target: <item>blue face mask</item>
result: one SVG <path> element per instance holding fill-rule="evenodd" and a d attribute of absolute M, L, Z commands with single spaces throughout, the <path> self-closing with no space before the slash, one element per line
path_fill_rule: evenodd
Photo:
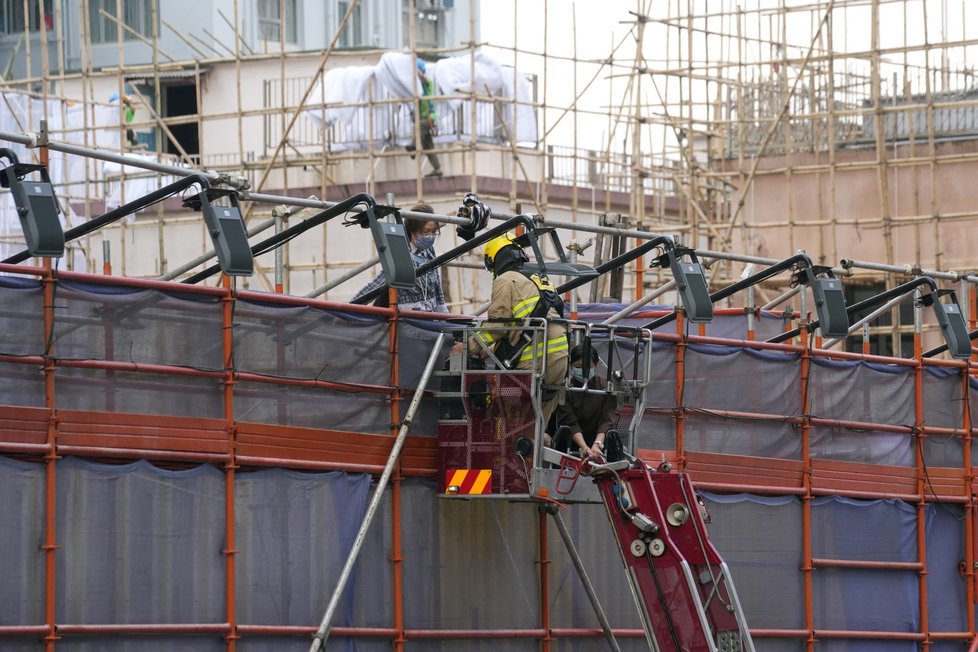
<path fill-rule="evenodd" d="M 583 373 L 583 369 L 579 367 L 572 367 L 571 370 L 573 379 L 582 384 L 590 380 L 594 375 L 594 371 L 595 370 L 591 369 L 586 379 L 585 378 Z"/>
<path fill-rule="evenodd" d="M 420 250 L 424 250 L 432 248 L 436 242 L 437 236 L 432 234 L 418 235 L 414 241 L 415 246 Z"/>

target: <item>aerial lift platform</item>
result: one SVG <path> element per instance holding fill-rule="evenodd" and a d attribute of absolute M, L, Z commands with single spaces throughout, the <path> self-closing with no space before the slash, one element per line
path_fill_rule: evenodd
<path fill-rule="evenodd" d="M 529 370 L 510 369 L 487 348 L 480 359 L 456 353 L 442 376 L 438 438 L 439 494 L 448 499 L 498 499 L 539 502 L 554 518 L 612 649 L 619 649 L 556 507 L 565 503 L 602 503 L 605 507 L 650 649 L 658 651 L 739 652 L 754 648 L 728 568 L 710 541 L 705 525 L 708 515 L 687 474 L 674 472 L 667 462 L 655 468 L 627 453 L 645 410 L 645 395 L 651 371 L 652 335 L 651 330 L 566 321 L 569 337 L 599 350 L 599 373 L 607 380 L 606 390 L 563 385 L 564 392 L 609 392 L 617 398 L 620 408 L 632 416 L 619 433 L 623 446 L 608 455 L 619 459 L 592 462 L 544 446 L 545 425 L 543 418 L 545 359 L 540 357 Z M 531 346 L 546 337 L 548 321 L 536 318 L 517 325 L 492 325 L 496 328 L 518 328 L 532 337 Z M 464 341 L 478 329 L 471 327 L 460 331 Z"/>
<path fill-rule="evenodd" d="M 456 353 L 451 357 L 448 370 L 436 374 L 442 377 L 442 390 L 439 394 L 438 453 L 440 494 L 529 500 L 553 496 L 558 483 L 559 469 L 542 460 L 542 447 L 535 442 L 544 442 L 543 396 L 546 391 L 579 392 L 596 392 L 588 387 L 573 387 L 566 381 L 560 389 L 544 387 L 543 380 L 546 375 L 546 358 L 539 358 L 531 369 L 510 369 L 489 348 L 483 348 L 483 359 Z M 645 391 L 651 371 L 651 332 L 647 330 L 560 320 L 569 328 L 570 338 L 590 342 L 608 363 L 594 371 L 604 375 L 608 393 L 615 397 L 622 412 L 631 415 L 629 424 L 618 431 L 617 436 L 628 446 L 645 410 Z M 519 330 L 531 336 L 532 346 L 545 337 L 548 323 L 540 318 L 518 325 L 493 323 L 493 328 L 502 331 Z M 558 499 L 564 502 L 601 502 L 600 494 L 588 483 L 570 487 Z M 458 333 L 465 340 L 478 329 L 466 328 Z"/>

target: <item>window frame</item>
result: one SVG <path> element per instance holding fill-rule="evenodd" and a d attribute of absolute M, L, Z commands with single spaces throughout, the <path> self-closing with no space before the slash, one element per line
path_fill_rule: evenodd
<path fill-rule="evenodd" d="M 282 15 L 282 10 L 284 7 L 285 19 L 284 39 L 287 44 L 297 45 L 299 41 L 298 36 L 298 13 L 299 9 L 297 0 L 261 0 L 257 0 L 256 9 L 256 20 L 259 41 L 276 42 L 281 41 Z M 273 15 L 268 12 L 269 8 L 274 8 Z M 274 38 L 267 37 L 274 32 Z"/>
<path fill-rule="evenodd" d="M 116 43 L 118 39 L 118 30 L 121 29 L 115 22 L 101 15 L 99 10 L 103 9 L 108 13 L 114 16 L 115 12 L 115 0 L 89 0 L 89 37 L 93 45 Z M 122 19 L 128 27 L 145 37 L 152 37 L 152 15 L 151 0 L 122 0 L 123 15 Z M 123 42 L 139 40 L 127 30 L 122 29 Z"/>
<path fill-rule="evenodd" d="M 363 24 L 362 3 L 361 1 L 355 7 L 348 23 L 343 31 L 337 44 L 337 48 L 342 49 L 351 49 L 365 47 L 365 40 L 363 36 Z M 336 21 L 335 26 L 338 27 L 349 7 L 351 0 L 338 0 L 336 4 Z"/>
<path fill-rule="evenodd" d="M 25 30 L 25 17 L 23 13 L 23 0 L 0 0 L 0 35 L 14 35 L 23 34 Z M 29 6 L 30 15 L 28 18 L 29 24 L 28 33 L 41 33 L 41 5 L 35 0 Z M 53 30 L 54 0 L 44 0 L 45 17 L 50 16 L 51 25 L 47 28 L 49 32 Z"/>

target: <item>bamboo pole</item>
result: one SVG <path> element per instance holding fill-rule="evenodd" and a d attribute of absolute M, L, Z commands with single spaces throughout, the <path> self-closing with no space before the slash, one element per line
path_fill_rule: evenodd
<path fill-rule="evenodd" d="M 543 0 L 543 58 L 542 82 L 543 92 L 539 94 L 539 85 L 537 95 L 543 97 L 542 120 L 541 119 L 543 135 L 537 140 L 545 157 L 542 178 L 540 202 L 546 211 L 549 204 L 548 181 L 550 177 L 548 170 L 549 166 L 548 147 L 548 132 L 547 121 L 548 115 L 546 97 L 547 97 L 548 71 L 549 12 L 549 0 Z"/>
<path fill-rule="evenodd" d="M 839 256 L 838 246 L 839 242 L 837 215 L 837 158 L 836 129 L 837 119 L 835 115 L 835 72 L 834 59 L 829 58 L 828 63 L 828 96 L 827 107 L 829 112 L 828 137 L 829 146 L 828 159 L 828 168 L 830 192 L 830 199 L 829 214 L 831 234 L 831 260 L 838 260 Z M 834 21 L 831 12 L 826 22 L 827 46 L 830 52 L 834 47 Z"/>
<path fill-rule="evenodd" d="M 750 186 L 753 182 L 754 176 L 761 160 L 760 156 L 766 149 L 777 129 L 783 120 L 790 106 L 790 101 L 802 77 L 800 73 L 796 78 L 789 93 L 784 102 L 778 115 L 763 140 L 759 148 L 758 155 L 754 160 L 750 171 L 745 180 L 745 185 Z M 836 0 L 830 0 L 829 4 L 822 19 L 819 24 L 818 30 L 809 47 L 799 73 L 803 72 L 807 67 L 819 34 L 835 4 Z M 729 223 L 726 235 L 728 240 L 742 212 L 744 205 L 744 199 L 743 194 Z M 746 191 L 746 187 L 742 189 Z"/>
<path fill-rule="evenodd" d="M 793 193 L 793 168 L 792 164 L 793 142 L 793 128 L 792 119 L 780 123 L 780 127 L 784 129 L 784 146 L 787 171 L 785 177 L 786 188 L 785 192 L 788 226 L 788 251 L 797 251 L 798 247 L 795 241 L 795 227 Z M 787 46 L 781 48 L 782 63 L 781 74 L 781 88 L 786 103 L 790 103 L 792 99 L 799 80 L 803 78 L 806 68 L 799 71 L 790 93 L 788 89 L 788 74 L 790 69 L 787 64 Z M 788 40 L 787 31 L 787 12 L 783 1 L 779 9 L 780 35 L 779 40 L 781 44 L 787 44 Z M 821 30 L 819 30 L 813 43 L 821 36 Z"/>
<path fill-rule="evenodd" d="M 164 206 L 161 201 L 156 208 L 159 266 L 160 275 L 165 275 L 168 270 L 168 264 L 165 245 Z M 154 71 L 159 65 L 159 17 L 159 0 L 152 0 L 150 5 L 151 19 L 151 36 L 152 42 Z M 160 116 L 162 112 L 162 87 L 158 72 L 153 75 L 154 103 L 153 111 L 156 116 Z M 155 151 L 158 158 L 162 155 L 163 147 L 162 139 L 157 136 L 153 138 Z M 149 106 L 143 97 L 142 104 Z M 162 176 L 158 176 L 158 181 L 162 181 Z"/>
<path fill-rule="evenodd" d="M 221 9 L 216 10 L 218 14 L 224 22 L 231 30 L 234 35 L 236 44 L 232 55 L 238 61 L 240 58 L 240 51 L 242 48 L 247 49 L 249 54 L 255 54 L 254 50 L 246 42 L 241 35 L 237 26 L 238 22 L 238 9 L 237 0 L 235 0 L 234 7 L 234 23 L 230 21 Z"/>
<path fill-rule="evenodd" d="M 82 71 L 80 80 L 81 84 L 82 98 L 91 100 L 91 95 L 89 71 L 90 63 L 88 45 L 90 41 L 90 37 L 88 21 L 80 17 L 89 15 L 89 0 L 82 0 L 79 7 L 80 59 Z M 95 159 L 85 158 L 84 203 L 84 211 L 83 216 L 87 219 L 92 216 L 91 197 L 91 189 Z M 82 143 L 84 147 L 88 147 L 90 134 L 89 126 L 90 114 L 88 106 L 94 107 L 94 102 L 89 102 L 82 106 Z M 92 236 L 86 236 L 86 245 L 91 252 Z M 96 271 L 92 268 L 92 261 L 89 260 L 90 271 Z"/>
<path fill-rule="evenodd" d="M 142 106 L 149 113 L 152 120 L 172 143 L 177 150 L 181 158 L 189 167 L 197 167 L 191 156 L 180 143 L 168 126 L 166 120 L 160 116 L 158 110 L 154 108 L 140 92 L 134 86 L 132 91 L 139 101 Z M 159 95 L 159 89 L 157 89 L 157 99 Z M 160 148 L 158 148 L 158 153 L 162 153 Z M 159 104 L 159 99 L 155 102 Z"/>
<path fill-rule="evenodd" d="M 731 242 L 740 242 L 743 251 L 748 251 L 751 244 L 750 234 L 773 234 L 777 237 L 789 237 L 782 231 L 791 225 L 817 228 L 826 237 L 822 252 L 830 261 L 839 257 L 839 239 L 847 236 L 846 229 L 856 226 L 878 230 L 886 224 L 882 219 L 888 219 L 890 234 L 895 246 L 899 228 L 912 235 L 915 249 L 912 255 L 907 255 L 907 250 L 894 251 L 894 257 L 912 258 L 916 263 L 923 257 L 939 268 L 965 265 L 959 260 L 949 261 L 942 238 L 946 238 L 947 224 L 975 218 L 964 210 L 954 214 L 937 210 L 943 208 L 937 200 L 936 189 L 944 165 L 970 164 L 978 160 L 978 155 L 965 153 L 942 154 L 937 145 L 938 125 L 933 117 L 940 111 L 978 106 L 978 100 L 952 98 L 933 92 L 933 79 L 937 79 L 936 68 L 932 77 L 929 64 L 913 65 L 909 63 L 909 54 L 917 52 L 927 55 L 940 49 L 942 63 L 948 60 L 947 51 L 978 42 L 962 33 L 961 38 L 946 38 L 939 42 L 908 43 L 905 35 L 902 44 L 885 48 L 875 47 L 868 50 L 850 50 L 843 53 L 835 51 L 833 32 L 839 26 L 822 0 L 803 6 L 781 7 L 771 11 L 761 11 L 752 7 L 716 10 L 712 3 L 701 5 L 677 0 L 669 3 L 668 17 L 648 16 L 649 23 L 665 27 L 670 33 L 664 39 L 668 45 L 666 59 L 643 57 L 641 65 L 636 66 L 633 60 L 612 61 L 616 49 L 629 35 L 618 40 L 617 35 L 612 36 L 607 50 L 611 55 L 608 60 L 586 60 L 577 52 L 569 55 L 544 49 L 544 67 L 548 75 L 553 70 L 547 67 L 556 61 L 571 61 L 580 73 L 583 65 L 590 65 L 596 70 L 594 80 L 604 72 L 609 79 L 624 75 L 635 78 L 650 72 L 660 79 L 677 79 L 682 82 L 675 87 L 683 91 L 682 101 L 677 102 L 667 94 L 662 109 L 667 117 L 643 115 L 654 108 L 645 98 L 639 83 L 628 89 L 629 107 L 633 115 L 642 115 L 650 133 L 652 128 L 674 129 L 682 126 L 688 133 L 692 130 L 701 131 L 709 127 L 737 134 L 737 147 L 732 149 L 741 165 L 728 169 L 713 169 L 690 165 L 676 176 L 670 168 L 644 167 L 620 172 L 614 168 L 610 147 L 604 152 L 590 153 L 575 149 L 571 157 L 576 165 L 597 166 L 612 172 L 603 176 L 602 183 L 608 188 L 614 183 L 634 195 L 640 184 L 636 176 L 648 173 L 655 189 L 661 184 L 679 181 L 678 190 L 682 204 L 682 226 L 695 242 L 697 233 L 703 229 L 712 238 L 717 235 L 716 221 L 722 219 L 735 220 L 735 211 L 726 212 L 721 204 L 711 204 L 714 194 L 714 183 L 733 183 L 739 185 L 741 193 L 755 181 L 780 175 L 786 175 L 791 191 L 783 216 L 763 221 L 752 220 L 749 227 L 738 224 L 740 238 L 730 238 Z M 758 156 L 753 163 L 758 163 L 753 180 L 748 180 L 744 175 L 748 166 L 744 161 L 744 136 L 745 124 L 743 91 L 753 87 L 749 72 L 757 67 L 777 63 L 785 68 L 807 62 L 810 66 L 803 76 L 808 80 L 819 80 L 829 88 L 828 98 L 834 98 L 837 92 L 849 103 L 828 101 L 820 105 L 813 103 L 799 111 L 792 111 L 791 118 L 795 125 L 805 122 L 816 123 L 814 128 L 824 129 L 829 143 L 827 157 L 816 149 L 813 164 L 798 161 L 801 131 L 786 134 L 784 141 L 789 143 L 787 162 L 772 165 L 770 157 L 763 161 Z M 884 137 L 882 143 L 876 143 L 878 154 L 870 160 L 859 161 L 839 160 L 836 154 L 842 133 L 836 129 L 842 122 L 872 116 L 880 127 L 874 141 L 886 136 L 882 126 L 902 113 L 912 117 L 915 111 L 925 112 L 931 116 L 928 127 L 929 148 L 921 153 L 919 145 L 921 126 L 909 131 L 909 154 L 897 148 L 891 156 Z M 872 108 L 863 108 L 851 102 L 855 92 L 842 85 L 836 86 L 836 74 L 847 74 L 836 67 L 841 55 L 850 56 L 869 62 L 876 60 L 879 66 L 902 64 L 904 71 L 904 102 L 897 106 L 880 100 Z M 881 217 L 863 219 L 861 215 L 845 215 L 836 204 L 848 180 L 842 174 L 870 168 L 880 175 L 880 151 L 885 155 L 886 172 L 881 180 L 888 185 L 889 191 L 881 193 L 881 201 L 886 197 L 893 207 Z M 595 109 L 584 106 L 587 95 L 593 87 L 590 82 L 575 92 L 571 103 L 554 113 L 555 107 L 545 101 L 545 97 L 531 105 L 544 112 L 543 128 L 545 147 L 543 153 L 519 152 L 524 163 L 532 156 L 535 163 L 545 159 L 550 142 L 546 137 L 572 113 L 575 119 L 598 115 L 609 118 L 608 134 L 612 133 L 611 120 L 617 109 L 613 106 Z M 787 47 L 769 55 L 763 53 L 749 60 L 745 49 L 759 44 L 770 45 L 773 38 L 783 40 L 785 15 L 806 10 L 813 24 L 820 13 L 826 15 L 817 27 L 811 26 L 817 37 L 812 40 L 807 53 L 799 46 Z M 71 79 L 80 79 L 86 88 L 83 93 L 92 95 L 95 84 L 88 88 L 90 82 L 100 83 L 121 72 L 144 71 L 158 81 L 159 73 L 185 64 L 168 60 L 151 65 L 119 66 L 98 71 L 91 70 L 90 61 L 72 76 L 64 73 L 63 66 L 59 77 L 62 84 Z M 286 115 L 281 106 L 264 109 L 241 110 L 240 101 L 237 110 L 205 113 L 202 106 L 198 115 L 166 122 L 171 125 L 197 121 L 201 130 L 212 121 L 230 118 L 238 123 L 240 131 L 248 127 L 248 121 L 263 115 Z M 717 87 L 716 97 L 720 97 L 720 85 L 736 94 L 737 115 L 708 120 L 698 115 L 703 97 L 696 92 L 703 87 L 708 88 L 707 97 L 715 94 L 708 91 L 715 83 Z M 275 56 L 281 61 L 291 61 L 304 55 L 280 51 L 267 55 L 246 55 L 242 49 L 246 44 L 240 33 L 235 30 L 234 62 L 237 67 L 248 61 L 266 61 Z M 322 155 L 317 159 L 307 153 L 301 155 L 293 144 L 286 142 L 284 146 L 289 148 L 287 160 L 278 167 L 290 170 L 284 184 L 294 184 L 291 172 L 295 165 L 314 165 L 314 160 L 324 169 Z M 814 183 L 825 191 L 826 202 L 817 204 L 811 212 L 803 208 L 802 197 L 797 191 L 808 182 L 803 175 L 814 175 Z M 512 146 L 478 145 L 470 144 L 470 187 L 476 189 L 476 155 L 485 152 L 512 154 Z M 756 18 L 758 25 L 772 16 L 781 16 L 781 36 L 777 37 L 743 28 L 747 22 Z M 716 56 L 711 37 L 735 38 L 734 57 L 726 62 Z M 390 160 L 388 156 L 403 156 L 400 152 L 379 152 L 373 151 L 338 155 L 335 160 L 344 163 L 373 155 L 372 161 Z M 893 197 L 899 182 L 908 178 L 914 186 L 914 203 L 906 202 L 902 208 Z M 541 204 L 549 209 L 567 206 L 567 200 L 553 197 L 549 186 L 540 186 Z M 256 172 L 266 163 L 246 163 L 243 139 L 239 139 L 237 164 L 242 171 Z M 467 51 L 473 58 L 476 45 L 474 29 L 470 29 L 470 40 L 458 48 L 438 48 L 437 52 Z M 512 52 L 515 61 L 522 61 L 524 56 L 539 56 L 539 51 L 521 47 L 518 40 L 507 51 Z M 920 231 L 928 231 L 927 224 L 934 235 L 931 255 L 921 253 L 922 245 Z M 931 181 L 930 210 L 926 207 L 927 201 L 919 193 L 926 190 L 926 179 L 919 178 L 925 169 L 929 172 Z M 694 61 L 695 48 L 690 44 L 703 42 L 709 54 L 705 61 Z M 43 77 L 28 71 L 22 79 L 12 82 L 19 87 L 40 81 Z M 915 93 L 909 81 L 915 74 L 929 89 L 926 94 Z M 589 210 L 580 197 L 574 211 L 579 215 L 602 213 L 594 206 Z M 875 6 L 898 5 L 906 14 L 908 0 L 878 0 Z M 135 36 L 131 27 L 103 14 L 103 19 L 115 22 L 128 36 Z M 633 203 L 629 213 L 636 219 L 644 209 L 645 203 Z M 92 129 L 89 110 L 85 110 L 86 123 L 79 130 L 88 132 Z M 676 148 L 662 144 L 663 153 L 671 157 L 677 153 Z M 373 98 L 365 105 L 369 110 L 382 104 L 383 100 Z M 228 58 L 218 51 L 219 57 L 207 55 L 205 60 L 220 62 Z M 690 147 L 686 146 L 678 154 L 689 163 Z M 612 196 L 606 193 L 603 197 L 607 213 L 611 208 Z M 85 190 L 86 203 L 97 193 L 94 187 Z M 944 69 L 940 74 L 942 83 L 948 83 L 950 71 Z M 854 5 L 850 2 L 836 2 L 835 6 L 844 9 Z M 484 95 L 473 92 L 466 99 L 480 100 Z M 654 189 L 657 215 L 661 195 Z M 945 11 L 936 18 L 943 22 L 950 21 Z M 87 58 L 90 42 L 82 48 L 83 58 Z M 730 22 L 718 25 L 717 18 L 729 17 Z M 813 96 L 815 83 L 802 95 Z M 622 113 L 616 127 L 627 123 Z M 81 16 L 86 16 L 87 3 L 83 2 Z M 371 177 L 371 187 L 377 187 L 378 179 Z M 926 28 L 931 16 L 927 15 L 922 22 Z M 608 101 L 609 105 L 622 106 L 620 102 Z M 863 84 L 866 78 L 853 75 Z M 729 73 L 733 79 L 719 79 Z M 632 124 L 632 133 L 641 130 Z M 50 89 L 45 87 L 39 95 L 43 95 Z M 922 10 L 934 10 L 934 4 Z M 530 174 L 529 183 L 537 183 Z M 783 142 L 777 137 L 772 144 Z M 470 23 L 475 15 L 470 10 Z M 720 227 L 720 235 L 728 229 Z M 910 191 L 895 194 L 906 196 Z M 829 177 L 827 185 L 822 175 Z M 221 19 L 230 24 L 225 15 Z M 544 80 L 545 89 L 550 81 Z M 666 226 L 664 220 L 657 223 Z M 347 56 L 337 52 L 338 57 Z M 903 29 L 906 35 L 906 20 Z M 222 163 L 223 169 L 230 167 Z"/>
<path fill-rule="evenodd" d="M 214 53 L 218 59 L 222 58 L 224 55 L 218 50 L 207 42 L 202 39 L 193 33 L 187 32 L 187 36 L 188 36 L 195 41 L 200 45 L 206 48 Z"/>
<path fill-rule="evenodd" d="M 118 107 L 119 141 L 119 154 L 123 155 L 126 150 L 127 137 L 124 107 L 122 99 L 125 95 L 125 79 L 120 74 L 117 78 L 117 92 L 119 99 Z M 127 222 L 123 220 L 120 224 L 120 242 L 121 272 L 123 276 L 127 276 L 127 240 L 126 236 Z M 120 204 L 126 204 L 126 166 L 121 166 L 119 183 L 120 187 Z M 117 29 L 116 36 L 120 69 L 124 68 L 124 60 L 123 35 L 122 31 Z M 115 5 L 117 21 L 122 21 L 122 0 L 116 0 Z"/>
<path fill-rule="evenodd" d="M 572 146 L 574 155 L 571 162 L 572 168 L 571 178 L 572 182 L 571 195 L 571 221 L 577 221 L 579 213 L 579 190 L 577 180 L 578 176 L 579 156 L 578 136 L 579 112 L 577 108 L 578 86 L 578 47 L 577 24 L 577 3 L 573 1 L 571 6 L 572 30 L 571 42 L 573 50 L 572 81 L 575 100 L 573 104 L 572 123 Z"/>
<path fill-rule="evenodd" d="M 515 139 L 517 134 L 516 123 L 518 111 L 517 100 L 517 83 L 519 52 L 514 47 L 513 58 L 513 103 L 512 108 L 513 124 L 512 133 L 506 128 L 507 140 L 511 147 L 510 170 L 509 174 L 510 180 L 510 205 L 515 205 L 517 200 L 517 176 L 516 172 L 518 157 Z M 513 25 L 513 34 L 514 46 L 519 42 L 519 28 L 520 22 L 517 10 L 517 1 L 513 0 L 513 7 L 514 20 Z M 505 126 L 505 115 L 499 107 L 498 103 L 494 102 L 493 105 L 496 115 L 501 118 L 500 122 Z M 538 209 L 538 213 L 541 212 L 537 198 L 534 194 L 533 200 Z M 532 185 L 527 178 L 528 189 L 532 194 Z"/>
<path fill-rule="evenodd" d="M 160 22 L 171 31 L 174 35 L 194 52 L 204 59 L 209 58 L 203 52 L 187 39 L 183 35 L 183 34 L 165 19 L 161 17 Z"/>
<path fill-rule="evenodd" d="M 33 67 L 30 28 L 30 24 L 31 8 L 28 0 L 23 0 L 22 5 L 24 20 L 23 34 L 25 45 L 25 70 L 28 77 L 33 77 Z M 33 107 L 33 103 L 27 102 L 27 120 L 29 129 L 34 129 Z M 24 83 L 25 89 L 32 84 Z M 41 80 L 43 84 L 43 76 Z"/>
<path fill-rule="evenodd" d="M 172 62 L 178 60 L 158 46 L 158 39 L 150 40 L 129 26 L 129 25 L 113 16 L 100 7 L 99 12 L 101 16 L 112 21 L 119 28 L 134 36 L 138 40 L 148 45 L 155 50 L 154 57 L 155 59 L 156 53 L 161 54 Z M 154 22 L 152 29 L 156 31 L 156 25 Z"/>
<path fill-rule="evenodd" d="M 468 49 L 471 85 L 468 98 L 469 120 L 469 142 L 468 146 L 470 173 L 469 191 L 475 193 L 478 189 L 477 179 L 478 155 L 477 149 L 478 145 L 476 123 L 477 125 L 477 90 L 475 82 L 476 74 L 475 8 L 476 4 L 475 0 L 469 0 L 469 36 Z M 476 288 L 477 283 L 473 275 L 472 286 L 473 303 L 478 295 Z"/>
<path fill-rule="evenodd" d="M 260 178 L 255 186 L 257 190 L 262 190 L 271 170 L 283 150 L 289 134 L 302 112 L 303 108 L 325 67 L 351 15 L 358 4 L 360 0 L 351 0 L 347 10 L 335 32 L 328 47 L 324 53 L 318 66 L 298 105 L 282 135 L 272 155 L 265 166 Z M 246 221 L 250 214 L 250 209 L 244 216 Z"/>

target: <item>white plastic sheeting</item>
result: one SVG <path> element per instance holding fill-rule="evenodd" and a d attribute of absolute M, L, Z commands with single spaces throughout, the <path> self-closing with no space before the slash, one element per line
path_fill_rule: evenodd
<path fill-rule="evenodd" d="M 164 175 L 144 169 L 113 162 L 102 162 L 102 174 L 105 181 L 105 209 L 108 211 L 177 181 L 177 177 L 173 175 Z M 128 153 L 128 157 L 152 163 L 161 163 L 160 157 L 154 154 L 142 154 Z M 133 214 L 127 218 L 131 222 L 136 218 Z M 121 181 L 125 174 L 125 182 Z M 171 160 L 165 163 L 172 164 Z"/>
<path fill-rule="evenodd" d="M 77 145 L 115 151 L 120 149 L 120 119 L 118 105 L 78 104 L 59 99 L 43 100 L 13 91 L 0 92 L 0 132 L 21 134 L 40 131 L 40 121 L 46 118 L 49 133 L 53 139 Z M 99 198 L 108 194 L 107 209 L 117 206 L 123 191 L 119 182 L 105 186 L 106 176 L 121 174 L 120 166 L 92 159 L 69 155 L 51 150 L 49 154 L 48 172 L 62 208 L 61 221 L 64 229 L 79 225 L 81 219 L 71 208 L 71 201 L 82 201 L 87 197 Z M 0 260 L 24 249 L 21 225 L 10 194 L 5 191 L 0 194 Z M 126 168 L 125 173 L 138 177 L 125 182 L 125 197 L 131 199 L 158 188 L 160 184 L 157 176 L 132 168 Z M 5 142 L 0 144 L 12 150 L 23 164 L 34 162 L 34 153 L 23 145 Z M 69 245 L 74 270 L 84 269 L 85 259 L 82 251 Z"/>
<path fill-rule="evenodd" d="M 400 99 L 407 101 L 421 95 L 420 83 L 415 83 L 416 67 L 415 57 L 406 53 L 390 52 L 383 55 L 376 66 L 357 66 L 332 69 L 326 72 L 310 95 L 310 104 L 304 115 L 320 128 L 340 128 L 341 136 L 331 139 L 330 146 L 333 150 L 362 148 L 370 142 L 402 145 L 413 140 L 413 118 L 410 105 L 394 103 L 365 106 L 369 100 Z M 425 63 L 427 74 L 434 84 L 435 95 L 454 96 L 434 102 L 440 135 L 435 140 L 441 142 L 470 137 L 472 132 L 469 102 L 459 97 L 473 92 L 494 97 L 507 102 L 501 105 L 502 126 L 493 107 L 488 102 L 478 102 L 475 132 L 479 138 L 503 141 L 510 139 L 520 142 L 536 143 L 538 133 L 530 86 L 525 75 L 499 62 L 486 53 L 477 52 L 474 58 L 467 54 Z"/>
<path fill-rule="evenodd" d="M 70 106 L 60 100 L 47 100 L 37 99 L 22 93 L 7 91 L 0 94 L 0 131 L 20 134 L 39 131 L 41 119 L 47 119 L 49 133 L 65 132 L 62 138 L 69 142 L 81 142 L 81 132 L 75 133 L 69 131 L 82 126 L 84 118 L 83 107 L 79 105 Z M 79 189 L 84 193 L 84 180 L 88 177 L 82 163 L 74 158 L 70 159 L 61 153 L 52 151 L 49 156 L 48 173 L 59 197 L 63 212 L 60 216 L 63 228 L 78 224 L 78 219 L 72 212 L 66 196 Z M 0 196 L 0 260 L 24 249 L 21 224 L 10 192 L 4 191 Z M 33 159 L 31 151 L 23 145 L 4 141 L 3 146 L 13 151 L 21 163 L 32 163 Z M 75 269 L 84 264 L 84 258 L 80 251 L 73 250 Z M 101 138 L 98 143 L 110 146 L 112 134 L 99 131 Z M 96 124 L 102 124 L 99 119 L 106 119 L 105 107 L 96 112 Z M 118 132 L 115 136 L 115 146 L 118 147 Z"/>

